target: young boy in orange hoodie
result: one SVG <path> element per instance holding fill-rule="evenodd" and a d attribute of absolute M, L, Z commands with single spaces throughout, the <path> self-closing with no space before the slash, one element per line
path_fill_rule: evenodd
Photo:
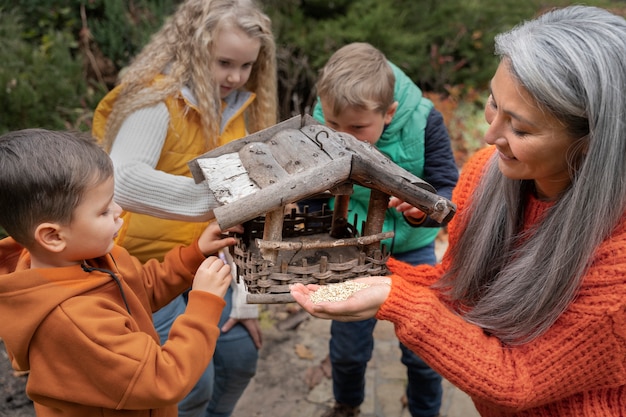
<path fill-rule="evenodd" d="M 224 303 L 223 297 L 231 282 L 231 268 L 214 255 L 221 248 L 236 243 L 234 238 L 221 239 L 221 232 L 215 221 L 188 247 L 179 246 L 169 252 L 162 263 L 152 260 L 143 265 L 121 247 L 114 245 L 114 239 L 122 224 L 120 207 L 114 201 L 113 167 L 109 156 L 93 141 L 73 133 L 29 129 L 3 135 L 0 140 L 0 224 L 10 236 L 0 241 L 0 331 L 15 370 L 30 371 L 26 389 L 38 416 L 88 417 L 93 416 L 177 416 L 177 403 L 192 389 L 211 359 L 219 332 L 217 325 Z M 152 313 L 191 286 L 188 306 L 172 327 L 168 341 L 161 346 L 152 322 Z"/>

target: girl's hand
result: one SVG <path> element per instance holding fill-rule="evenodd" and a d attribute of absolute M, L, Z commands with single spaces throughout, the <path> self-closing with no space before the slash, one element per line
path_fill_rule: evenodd
<path fill-rule="evenodd" d="M 222 332 L 225 333 L 232 329 L 235 325 L 239 323 L 243 325 L 246 329 L 250 335 L 257 349 L 261 349 L 262 345 L 262 332 L 259 320 L 255 318 L 241 319 L 237 319 L 230 317 L 224 324 L 221 329 Z"/>
<path fill-rule="evenodd" d="M 358 321 L 373 317 L 375 316 L 380 306 L 386 300 L 391 288 L 391 281 L 389 277 L 379 276 L 354 279 L 355 281 L 370 285 L 367 288 L 361 289 L 352 294 L 349 298 L 343 301 L 328 302 L 327 301 L 316 304 L 311 300 L 311 295 L 322 286 L 311 284 L 307 285 L 299 284 L 292 285 L 290 291 L 296 302 L 305 310 L 314 316 L 325 319 L 331 319 L 339 321 Z"/>
<path fill-rule="evenodd" d="M 232 279 L 230 266 L 214 255 L 205 259 L 198 269 L 195 275 L 192 286 L 192 290 L 196 290 L 208 292 L 223 298 L 225 295 Z"/>
<path fill-rule="evenodd" d="M 237 239 L 233 237 L 225 236 L 216 221 L 212 221 L 202 233 L 198 240 L 198 245 L 202 253 L 206 256 L 218 253 L 217 252 L 221 249 L 226 247 L 235 245 L 237 243 Z M 226 230 L 229 232 L 243 233 L 243 226 L 239 225 Z"/>

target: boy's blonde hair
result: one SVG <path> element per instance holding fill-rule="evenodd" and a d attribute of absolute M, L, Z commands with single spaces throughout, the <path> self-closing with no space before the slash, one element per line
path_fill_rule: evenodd
<path fill-rule="evenodd" d="M 188 0 L 181 4 L 176 12 L 151 39 L 121 76 L 122 88 L 107 122 L 104 143 L 106 150 L 110 148 L 123 121 L 133 112 L 141 108 L 153 105 L 177 93 L 184 87 L 190 88 L 195 96 L 201 117 L 208 150 L 217 146 L 219 141 L 221 118 L 221 98 L 210 67 L 213 60 L 213 41 L 219 31 L 237 28 L 261 42 L 260 52 L 245 88 L 258 96 L 248 110 L 247 127 L 251 133 L 275 124 L 277 120 L 277 96 L 276 51 L 270 20 L 253 0 Z M 162 82 L 152 83 L 158 74 L 165 74 Z"/>
<path fill-rule="evenodd" d="M 322 69 L 316 87 L 318 96 L 332 106 L 330 110 L 334 116 L 341 113 L 347 108 L 358 108 L 364 110 L 372 110 L 385 113 L 394 102 L 395 75 L 385 56 L 381 51 L 369 44 L 356 42 L 346 45 L 336 51 Z"/>

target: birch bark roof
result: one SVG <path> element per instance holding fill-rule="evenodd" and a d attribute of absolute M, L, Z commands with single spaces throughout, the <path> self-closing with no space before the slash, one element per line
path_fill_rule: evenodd
<path fill-rule="evenodd" d="M 215 149 L 188 162 L 196 184 L 204 181 L 220 205 L 214 209 L 213 213 L 221 228 L 226 229 L 287 205 L 327 191 L 346 183 L 357 184 L 395 196 L 419 208 L 435 220 L 443 224 L 448 223 L 457 208 L 452 202 L 438 195 L 431 185 L 397 165 L 373 146 L 358 140 L 349 134 L 336 132 L 318 122 L 309 115 L 294 117 L 276 125 Z"/>

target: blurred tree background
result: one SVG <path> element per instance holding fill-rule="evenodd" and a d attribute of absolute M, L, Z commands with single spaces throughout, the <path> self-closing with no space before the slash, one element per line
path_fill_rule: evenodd
<path fill-rule="evenodd" d="M 572 4 L 563 0 L 444 0 L 259 0 L 272 19 L 278 50 L 280 120 L 309 111 L 315 100 L 314 86 L 319 69 L 336 49 L 349 42 L 366 41 L 381 49 L 389 59 L 401 67 L 432 98 L 443 113 L 456 145 L 460 162 L 473 147 L 479 146 L 482 126 L 482 110 L 486 88 L 497 64 L 492 51 L 494 35 L 551 7 Z M 89 130 L 93 110 L 104 94 L 115 85 L 118 72 L 128 63 L 179 4 L 181 0 L 0 0 L 0 132 L 30 127 Z M 624 14 L 626 4 L 624 0 L 587 0 L 586 4 L 603 6 Z"/>
<path fill-rule="evenodd" d="M 479 146 L 486 126 L 482 114 L 488 83 L 497 63 L 493 53 L 494 35 L 549 8 L 575 4 L 564 0 L 362 0 L 258 0 L 272 20 L 277 46 L 279 86 L 280 120 L 310 112 L 316 98 L 314 88 L 318 71 L 333 52 L 344 44 L 355 41 L 369 42 L 380 49 L 415 81 L 443 114 L 459 166 Z M 118 73 L 135 55 L 182 0 L 0 0 L 0 134 L 13 130 L 31 127 L 90 130 L 93 110 L 103 95 L 115 85 Z M 586 0 L 585 4 L 606 7 L 626 17 L 626 0 Z"/>

